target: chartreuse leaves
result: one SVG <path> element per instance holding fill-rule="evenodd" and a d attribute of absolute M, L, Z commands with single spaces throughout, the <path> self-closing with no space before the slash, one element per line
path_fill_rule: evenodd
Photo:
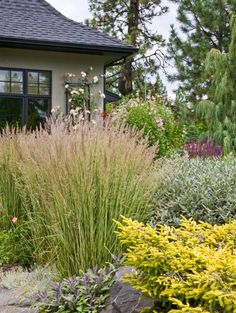
<path fill-rule="evenodd" d="M 155 308 L 144 312 L 152 312 L 173 313 L 184 312 L 193 313 L 197 312 L 210 313 L 236 313 L 236 220 L 221 226 L 216 225 L 212 226 L 207 223 L 197 223 L 191 220 L 183 219 L 180 228 L 158 225 L 157 230 L 151 227 L 130 219 L 123 217 L 122 223 L 116 222 L 118 228 L 117 235 L 123 245 L 127 245 L 126 260 L 126 264 L 136 268 L 136 272 L 126 276 L 125 280 L 145 295 L 153 298 L 156 304 Z"/>

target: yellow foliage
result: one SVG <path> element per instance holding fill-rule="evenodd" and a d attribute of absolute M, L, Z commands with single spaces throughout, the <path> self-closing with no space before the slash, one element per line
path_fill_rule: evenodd
<path fill-rule="evenodd" d="M 160 312 L 177 313 L 181 312 L 190 313 L 236 313 L 236 220 L 222 226 L 216 225 L 213 226 L 207 223 L 197 223 L 192 220 L 183 219 L 182 223 L 180 228 L 158 225 L 157 230 L 151 227 L 124 217 L 122 217 L 122 223 L 116 222 L 118 228 L 117 235 L 121 242 L 127 246 L 126 259 L 126 264 L 135 267 L 137 272 L 126 276 L 125 280 L 129 282 L 133 287 L 143 292 L 144 295 L 154 298 L 157 304 L 155 308 L 144 312 Z"/>

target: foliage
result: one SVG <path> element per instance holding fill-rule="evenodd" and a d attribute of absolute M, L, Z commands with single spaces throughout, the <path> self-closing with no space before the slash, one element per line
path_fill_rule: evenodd
<path fill-rule="evenodd" d="M 37 312 L 42 313 L 46 312 L 51 313 L 72 313 L 76 312 L 85 313 L 96 313 L 101 311 L 105 306 L 106 299 L 109 297 L 109 289 L 113 283 L 113 278 L 116 271 L 114 266 L 110 265 L 109 267 L 100 269 L 96 268 L 84 272 L 80 272 L 80 276 L 74 276 L 68 279 L 64 279 L 62 282 L 55 284 L 51 290 L 40 292 L 37 297 L 39 302 L 37 306 Z"/>
<path fill-rule="evenodd" d="M 91 66 L 87 71 L 83 71 L 78 75 L 71 73 L 65 73 L 65 87 L 67 98 L 68 104 L 68 108 L 73 114 L 75 110 L 82 112 L 90 116 L 92 111 L 96 110 L 97 104 L 97 97 L 105 98 L 105 95 L 100 91 L 96 94 L 94 94 L 94 88 L 99 82 L 99 81 L 103 76 L 103 74 L 98 77 L 97 75 L 94 76 L 92 75 L 93 69 Z M 52 113 L 57 113 L 57 111 L 54 107 Z"/>
<path fill-rule="evenodd" d="M 222 144 L 225 154 L 236 149 L 236 141 L 235 137 L 236 129 L 236 120 L 235 116 L 236 100 L 236 52 L 235 48 L 236 44 L 236 15 L 233 15 L 231 21 L 231 41 L 228 49 L 228 53 L 222 53 L 218 50 L 214 49 L 208 54 L 206 64 L 206 72 L 210 78 L 211 84 L 210 94 L 209 95 L 208 100 L 203 100 L 198 107 L 198 112 L 205 122 L 207 126 L 206 136 L 214 140 L 218 144 Z"/>
<path fill-rule="evenodd" d="M 0 231 L 0 265 L 11 264 L 16 264 L 26 266 L 24 265 L 29 265 L 32 260 L 31 257 L 31 252 L 30 247 L 25 239 L 28 239 L 28 234 L 27 229 L 25 225 L 19 226 L 12 226 L 12 229 L 5 231 Z"/>
<path fill-rule="evenodd" d="M 183 125 L 185 134 L 186 141 L 189 141 L 196 140 L 196 141 L 205 139 L 204 135 L 203 135 L 206 130 L 206 126 L 201 120 L 200 122 L 195 113 L 195 109 L 193 104 L 188 102 L 186 102 L 185 95 L 179 89 L 176 93 L 176 97 L 174 102 L 172 104 L 172 111 L 174 114 L 176 121 L 182 125 Z"/>
<path fill-rule="evenodd" d="M 117 234 L 119 239 L 127 247 L 126 258 L 126 264 L 136 268 L 136 272 L 126 276 L 126 281 L 145 295 L 151 297 L 155 300 L 155 307 L 145 312 L 175 313 L 179 312 L 232 313 L 236 311 L 236 287 L 235 283 L 236 273 L 236 265 L 235 261 L 236 253 L 236 244 L 235 240 L 236 224 L 236 220 L 222 226 L 212 226 L 206 223 L 202 223 L 198 224 L 191 220 L 183 220 L 180 228 L 176 228 L 159 225 L 157 230 L 148 225 L 143 224 L 124 217 L 122 223 L 117 222 L 118 228 Z"/>
<path fill-rule="evenodd" d="M 174 117 L 171 111 L 167 106 L 165 102 L 159 97 L 150 97 L 145 101 L 139 98 L 129 100 L 126 104 L 122 104 L 118 110 L 118 114 L 115 115 L 114 121 L 119 123 L 124 124 L 136 130 L 142 131 L 140 136 L 147 137 L 148 142 L 149 146 L 157 146 L 156 156 L 158 157 L 170 154 L 174 150 L 180 147 L 184 140 L 184 136 L 182 131 L 182 127 L 175 122 Z"/>
<path fill-rule="evenodd" d="M 17 169 L 14 173 L 17 187 L 17 193 L 20 198 L 23 214 L 16 217 L 27 222 L 30 240 L 28 244 L 33 251 L 33 260 L 36 264 L 43 265 L 54 264 L 62 277 L 71 276 L 83 269 L 91 268 L 98 264 L 100 266 L 110 259 L 110 252 L 117 253 L 120 248 L 113 232 L 114 228 L 112 218 L 118 219 L 121 214 L 142 220 L 148 220 L 150 213 L 147 207 L 154 192 L 156 178 L 154 170 L 154 149 L 147 149 L 146 141 L 139 141 L 133 132 L 106 128 L 102 126 L 84 123 L 73 126 L 67 121 L 48 122 L 44 129 L 30 133 L 24 131 L 16 133 L 8 133 L 0 139 L 0 151 L 10 149 L 9 159 L 2 159 L 0 163 L 6 161 L 6 167 L 10 160 L 16 160 Z M 16 194 L 4 191 L 9 186 L 4 184 L 0 186 L 6 195 L 5 203 L 12 203 Z M 3 210 L 8 214 L 8 206 L 3 206 Z"/>
<path fill-rule="evenodd" d="M 8 132 L 8 136 L 2 136 L 0 139 L 1 143 L 0 154 L 0 217 L 0 231 L 9 231 L 12 227 L 12 217 L 15 216 L 19 218 L 23 218 L 23 211 L 22 206 L 21 199 L 18 188 L 18 180 L 20 180 L 20 174 L 18 168 L 18 158 L 14 152 L 17 148 L 17 144 L 9 139 L 11 133 L 10 133 L 9 129 L 5 131 Z"/>
<path fill-rule="evenodd" d="M 178 225 L 182 215 L 188 218 L 192 218 L 198 221 L 205 221 L 214 224 L 221 224 L 232 218 L 236 218 L 236 194 L 235 190 L 236 182 L 236 158 L 232 156 L 222 159 L 204 159 L 198 158 L 192 159 L 184 158 L 165 161 L 159 175 L 161 178 L 157 187 L 158 190 L 153 200 L 153 213 L 152 224 L 162 223 L 170 225 Z"/>
<path fill-rule="evenodd" d="M 164 42 L 162 37 L 150 27 L 155 17 L 159 16 L 167 11 L 166 7 L 161 5 L 161 0 L 145 0 L 147 1 L 137 0 L 126 1 L 120 0 L 89 0 L 90 10 L 93 15 L 93 19 L 88 23 L 91 25 L 125 41 L 129 44 L 139 48 L 139 53 L 135 59 L 133 55 L 126 58 L 124 65 L 120 66 L 120 63 L 114 70 L 109 81 L 110 87 L 116 85 L 117 79 L 120 93 L 125 96 L 129 94 L 133 91 L 132 80 L 136 81 L 136 85 L 143 86 L 145 77 L 148 74 L 156 74 L 158 68 L 163 62 L 164 57 L 160 50 L 160 46 L 162 46 Z"/>
<path fill-rule="evenodd" d="M 189 154 L 187 155 L 191 158 L 198 157 L 208 158 L 206 157 L 218 157 L 222 155 L 222 147 L 220 146 L 214 146 L 212 142 L 209 140 L 205 140 L 200 142 L 194 141 L 187 142 L 184 146 L 184 150 Z"/>
<path fill-rule="evenodd" d="M 211 48 L 217 49 L 222 52 L 227 52 L 230 40 L 230 12 L 236 10 L 236 0 L 230 0 L 222 1 L 214 0 L 170 0 L 178 5 L 178 13 L 177 18 L 180 31 L 178 31 L 172 26 L 168 47 L 170 57 L 174 60 L 174 64 L 177 72 L 172 75 L 171 79 L 180 81 L 180 88 L 188 101 L 196 103 L 204 95 L 208 93 L 208 84 L 204 72 L 204 67 L 206 56 Z"/>

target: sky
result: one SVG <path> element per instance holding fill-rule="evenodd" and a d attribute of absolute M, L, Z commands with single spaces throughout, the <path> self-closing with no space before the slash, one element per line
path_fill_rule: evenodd
<path fill-rule="evenodd" d="M 59 11 L 66 16 L 74 20 L 79 22 L 83 22 L 87 18 L 91 17 L 89 10 L 88 0 L 46 0 Z M 167 0 L 162 0 L 162 4 L 169 7 L 169 12 L 160 17 L 155 18 L 154 23 L 153 21 L 152 28 L 155 29 L 160 34 L 162 34 L 165 39 L 168 39 L 171 24 L 176 24 L 176 16 L 177 12 L 176 5 Z M 176 84 L 172 84 L 168 82 L 166 78 L 164 73 L 160 73 L 161 76 L 167 88 L 168 92 L 171 97 L 173 96 L 173 91 L 176 87 Z M 167 71 L 173 71 L 170 67 Z"/>

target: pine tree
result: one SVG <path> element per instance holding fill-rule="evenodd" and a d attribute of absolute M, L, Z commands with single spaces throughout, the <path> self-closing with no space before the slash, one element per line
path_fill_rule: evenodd
<path fill-rule="evenodd" d="M 170 0 L 178 4 L 178 14 L 177 19 L 181 30 L 176 30 L 173 25 L 172 28 L 168 46 L 169 55 L 174 61 L 176 72 L 170 78 L 170 80 L 176 80 L 180 81 L 180 87 L 188 100 L 193 103 L 202 98 L 207 93 L 208 85 L 205 78 L 204 65 L 207 53 L 213 48 L 225 53 L 228 49 L 230 38 L 230 12 L 236 9 L 236 0 Z"/>
<path fill-rule="evenodd" d="M 117 73 L 122 73 L 118 76 L 119 82 L 118 86 L 121 94 L 124 95 L 130 94 L 133 90 L 133 80 L 137 80 L 140 79 L 139 70 L 141 66 L 147 74 L 157 72 L 158 68 L 163 62 L 163 56 L 159 48 L 164 44 L 164 40 L 157 32 L 152 30 L 150 26 L 154 18 L 166 12 L 167 8 L 161 6 L 161 0 L 89 0 L 90 9 L 93 15 L 93 19 L 86 22 L 92 26 L 107 32 L 112 35 L 117 37 L 134 46 L 139 48 L 139 55 L 134 58 L 134 56 L 127 57 L 125 63 L 122 67 L 117 69 Z M 110 83 L 113 87 L 117 80 L 114 71 L 112 71 Z"/>
<path fill-rule="evenodd" d="M 206 135 L 217 143 L 219 143 L 223 145 L 225 153 L 236 149 L 236 15 L 233 15 L 231 19 L 231 41 L 228 49 L 228 53 L 221 52 L 220 50 L 212 49 L 207 57 L 206 64 L 206 71 L 210 84 L 208 99 L 200 102 L 197 108 L 197 112 L 204 120 L 207 126 L 207 131 Z"/>

